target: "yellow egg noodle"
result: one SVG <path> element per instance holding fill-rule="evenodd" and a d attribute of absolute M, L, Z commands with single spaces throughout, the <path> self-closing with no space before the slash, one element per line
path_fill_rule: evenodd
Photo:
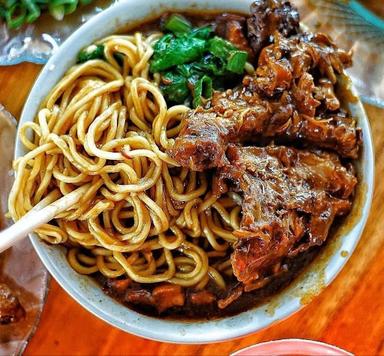
<path fill-rule="evenodd" d="M 88 185 L 87 191 L 78 203 L 49 223 L 40 227 L 36 232 L 40 238 L 52 244 L 65 244 L 68 248 L 68 262 L 80 274 L 102 273 L 105 277 L 114 278 L 125 275 L 139 283 L 155 283 L 165 281 L 187 287 L 204 288 L 211 278 L 219 288 L 225 288 L 224 274 L 233 274 L 229 258 L 235 238 L 231 231 L 239 228 L 240 214 L 239 197 L 233 193 L 217 198 L 212 192 L 209 173 L 198 173 L 181 167 L 164 151 L 171 146 L 181 127 L 182 116 L 189 108 L 182 105 L 168 107 L 158 85 L 159 78 L 149 76 L 149 60 L 153 52 L 152 45 L 162 35 L 158 32 L 147 36 L 137 33 L 133 35 L 114 35 L 99 41 L 105 48 L 105 60 L 92 60 L 73 66 L 60 81 L 42 104 L 35 121 L 24 124 L 20 131 L 20 138 L 29 153 L 14 162 L 16 177 L 9 199 L 9 212 L 14 220 L 18 220 L 41 201 L 49 203 L 81 186 Z M 117 52 L 123 61 L 115 61 Z"/>

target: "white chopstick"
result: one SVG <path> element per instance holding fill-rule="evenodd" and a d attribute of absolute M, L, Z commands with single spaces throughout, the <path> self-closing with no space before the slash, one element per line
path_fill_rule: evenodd
<path fill-rule="evenodd" d="M 42 225 L 48 222 L 62 212 L 67 210 L 72 206 L 77 203 L 84 194 L 89 189 L 90 185 L 89 183 L 58 199 L 61 194 L 58 190 L 54 191 L 19 220 L 8 228 L 0 232 L 0 253 L 7 249 Z"/>

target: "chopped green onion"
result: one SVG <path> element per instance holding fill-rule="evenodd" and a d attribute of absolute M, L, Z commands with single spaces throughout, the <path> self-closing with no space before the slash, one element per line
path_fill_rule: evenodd
<path fill-rule="evenodd" d="M 203 103 L 203 99 L 207 99 L 211 97 L 213 92 L 212 83 L 212 79 L 205 75 L 203 77 L 198 80 L 195 84 L 193 92 L 193 107 L 195 108 Z"/>
<path fill-rule="evenodd" d="M 62 20 L 65 15 L 73 13 L 79 7 L 79 2 L 82 4 L 88 4 L 93 0 L 0 0 L 0 17 L 6 21 L 8 27 L 14 29 L 19 28 L 26 23 L 32 23 L 40 17 L 42 11 L 47 9 L 55 19 Z"/>
<path fill-rule="evenodd" d="M 164 26 L 164 30 L 165 29 L 177 35 L 180 35 L 188 32 L 191 31 L 192 27 L 191 23 L 185 18 L 182 16 L 176 14 L 172 14 L 174 15 L 169 16 L 165 22 Z"/>
<path fill-rule="evenodd" d="M 5 20 L 5 16 L 7 11 L 0 3 L 0 18 L 4 18 Z"/>
<path fill-rule="evenodd" d="M 75 12 L 78 6 L 78 0 L 76 0 L 66 5 L 65 6 L 65 15 L 71 14 L 71 13 Z"/>
<path fill-rule="evenodd" d="M 10 8 L 18 2 L 18 0 L 4 0 L 3 3 L 3 4 L 7 10 L 8 9 Z"/>
<path fill-rule="evenodd" d="M 248 53 L 244 51 L 234 51 L 230 53 L 226 67 L 228 71 L 238 74 L 242 74 L 244 70 L 244 67 L 246 63 L 248 55 Z"/>
<path fill-rule="evenodd" d="M 5 17 L 8 27 L 12 29 L 17 29 L 21 27 L 25 22 L 27 13 L 26 8 L 23 3 L 16 3 L 10 8 L 9 8 L 5 15 Z"/>
<path fill-rule="evenodd" d="M 212 27 L 211 25 L 207 25 L 197 28 L 193 29 L 190 33 L 191 36 L 196 37 L 202 39 L 208 39 L 213 33 L 214 32 Z"/>
<path fill-rule="evenodd" d="M 27 23 L 31 23 L 37 20 L 37 19 L 40 15 L 41 14 L 40 9 L 36 3 L 32 0 L 22 0 L 22 2 L 25 6 L 28 12 L 28 13 L 26 17 L 26 21 Z"/>
<path fill-rule="evenodd" d="M 208 51 L 212 53 L 215 56 L 220 58 L 224 60 L 227 60 L 231 52 L 236 50 L 238 49 L 229 42 L 219 37 L 216 36 L 214 37 L 208 41 Z"/>
<path fill-rule="evenodd" d="M 104 45 L 98 44 L 100 45 L 93 45 L 89 46 L 81 51 L 80 52 L 78 56 L 78 63 L 83 63 L 90 60 L 97 59 L 104 59 Z"/>
<path fill-rule="evenodd" d="M 51 3 L 48 4 L 48 9 L 52 17 L 54 17 L 56 20 L 61 21 L 64 17 L 65 13 L 65 9 L 64 5 L 54 5 Z"/>
<path fill-rule="evenodd" d="M 80 4 L 83 6 L 90 4 L 92 1 L 93 0 L 80 0 Z"/>
<path fill-rule="evenodd" d="M 58 20 L 62 20 L 66 14 L 70 14 L 76 10 L 78 4 L 78 0 L 49 0 L 49 2 L 48 7 L 51 14 L 54 18 Z"/>
<path fill-rule="evenodd" d="M 77 0 L 49 0 L 50 5 L 54 6 L 67 5 L 72 5 L 73 3 L 77 3 Z"/>

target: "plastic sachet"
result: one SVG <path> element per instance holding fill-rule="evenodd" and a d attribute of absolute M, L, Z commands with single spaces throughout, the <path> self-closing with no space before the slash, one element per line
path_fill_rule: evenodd
<path fill-rule="evenodd" d="M 88 5 L 79 7 L 74 13 L 65 16 L 62 21 L 57 21 L 48 13 L 42 13 L 40 17 L 33 23 L 23 27 L 18 30 L 10 30 L 4 22 L 0 19 L 0 65 L 12 65 L 24 62 L 31 62 L 39 64 L 45 64 L 50 57 L 62 42 L 79 27 L 89 19 L 111 5 L 115 0 L 94 0 Z"/>
<path fill-rule="evenodd" d="M 45 300 L 49 276 L 35 252 L 28 238 L 26 238 L 0 255 L 0 283 L 6 284 L 18 299 L 25 311 L 25 316 L 19 321 L 5 325 L 0 325 L 0 355 L 16 355 L 21 354 L 36 329 Z M 5 217 L 8 196 L 13 180 L 13 176 L 11 167 L 14 153 L 14 146 L 16 130 L 16 120 L 0 105 L 0 187 L 0 226 L 2 230 L 10 223 Z"/>

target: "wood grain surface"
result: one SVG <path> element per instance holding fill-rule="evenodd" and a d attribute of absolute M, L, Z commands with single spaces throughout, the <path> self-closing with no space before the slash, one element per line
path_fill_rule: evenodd
<path fill-rule="evenodd" d="M 89 313 L 68 296 L 55 281 L 51 281 L 51 287 L 38 329 L 25 352 L 26 355 L 116 355 L 120 354 L 135 355 L 223 355 L 262 341 L 286 338 L 304 338 L 322 341 L 333 344 L 359 355 L 373 355 L 384 354 L 384 195 L 384 186 L 381 181 L 384 170 L 384 110 L 365 105 L 371 123 L 376 151 L 376 186 L 371 213 L 362 238 L 355 252 L 335 281 L 317 297 L 314 301 L 299 312 L 283 321 L 257 333 L 243 338 L 217 344 L 199 345 L 175 345 L 151 341 L 125 333 L 106 324 Z M 0 102 L 18 118 L 27 95 L 41 67 L 30 64 L 23 64 L 17 66 L 0 68 Z"/>

